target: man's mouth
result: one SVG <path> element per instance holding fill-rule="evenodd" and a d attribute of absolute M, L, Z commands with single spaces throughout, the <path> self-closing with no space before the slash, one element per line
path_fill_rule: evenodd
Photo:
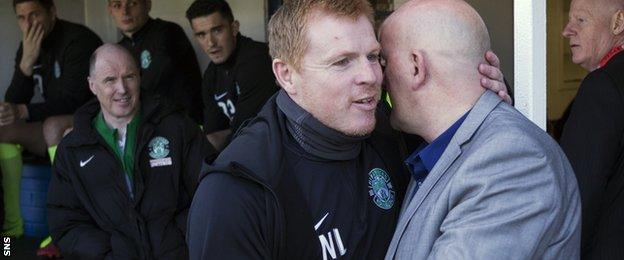
<path fill-rule="evenodd" d="M 115 102 L 122 103 L 128 103 L 130 101 L 130 97 L 124 97 L 120 98 L 114 99 Z"/>
<path fill-rule="evenodd" d="M 371 96 L 369 97 L 368 97 L 356 100 L 354 102 L 358 108 L 365 110 L 373 110 L 376 108 L 377 104 L 377 100 L 375 97 Z"/>

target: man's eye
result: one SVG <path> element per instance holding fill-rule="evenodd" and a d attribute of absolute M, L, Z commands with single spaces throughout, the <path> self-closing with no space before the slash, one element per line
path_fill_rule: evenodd
<path fill-rule="evenodd" d="M 112 6 L 112 8 L 116 9 L 120 9 L 121 8 L 121 4 L 119 3 L 113 3 Z"/>
<path fill-rule="evenodd" d="M 378 54 L 372 53 L 374 54 L 371 54 L 367 55 L 367 59 L 372 62 L 379 62 L 380 60 L 380 55 Z"/>
<path fill-rule="evenodd" d="M 105 78 L 103 82 L 108 85 L 113 84 L 115 81 L 115 79 L 113 78 Z"/>
<path fill-rule="evenodd" d="M 338 61 L 333 63 L 334 66 L 344 66 L 348 64 L 349 63 L 349 59 L 348 58 L 344 58 Z"/>

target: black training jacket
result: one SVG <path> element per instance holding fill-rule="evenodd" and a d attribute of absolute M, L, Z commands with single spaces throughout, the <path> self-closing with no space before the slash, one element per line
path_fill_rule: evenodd
<path fill-rule="evenodd" d="M 5 101 L 17 104 L 26 104 L 29 112 L 29 121 L 41 121 L 51 116 L 66 114 L 73 114 L 75 110 L 88 101 L 92 96 L 88 86 L 87 78 L 89 71 L 89 60 L 92 52 L 103 43 L 98 36 L 85 26 L 57 19 L 53 29 L 47 37 L 43 40 L 39 57 L 34 66 L 33 75 L 29 77 L 24 75 L 19 67 L 22 57 L 23 47 L 21 43 L 15 58 L 15 69 L 11 83 L 5 94 Z M 43 95 L 45 101 L 38 103 L 30 103 L 37 87 Z"/>
<path fill-rule="evenodd" d="M 356 200 L 363 204 L 330 205 L 334 199 L 319 202 L 330 204 L 322 210 L 332 214 L 340 209 L 352 210 L 339 216 L 339 221 L 350 223 L 351 237 L 342 236 L 340 245 L 337 229 L 327 225 L 328 213 L 320 220 L 311 214 L 311 204 L 319 204 L 313 199 L 307 206 L 304 190 L 313 190 L 312 194 L 322 197 L 322 191 L 333 192 L 331 183 L 301 183 L 296 180 L 298 173 L 288 170 L 298 168 L 310 174 L 328 172 L 336 173 L 335 179 L 330 177 L 327 181 L 331 182 L 349 174 L 342 161 L 319 161 L 305 154 L 301 155 L 302 160 L 283 143 L 292 141 L 285 125 L 286 118 L 276 105 L 274 96 L 267 103 L 257 116 L 246 125 L 210 167 L 203 171 L 200 183 L 189 212 L 187 241 L 189 245 L 190 259 L 325 259 L 373 259 L 382 259 L 392 238 L 409 177 L 403 167 L 399 134 L 392 129 L 378 108 L 378 124 L 371 137 L 362 142 L 363 147 L 357 160 L 368 157 L 362 153 L 369 153 L 382 160 L 381 167 L 389 173 L 396 195 L 393 207 L 382 213 L 377 209 L 371 209 L 373 194 L 369 193 L 368 176 L 358 175 L 367 171 L 352 171 L 360 182 L 350 184 L 366 186 L 351 195 L 365 200 Z M 342 191 L 350 189 L 349 185 L 341 186 Z M 314 169 L 302 169 L 306 167 L 311 165 Z"/>
<path fill-rule="evenodd" d="M 131 52 L 138 64 L 141 72 L 141 95 L 158 95 L 162 98 L 168 98 L 177 105 L 184 107 L 189 116 L 200 125 L 202 121 L 201 78 L 201 73 L 194 50 L 189 40 L 181 27 L 177 24 L 159 19 L 150 18 L 140 30 L 133 34 L 132 38 L 124 37 L 119 43 Z"/>
<path fill-rule="evenodd" d="M 91 125 L 92 120 L 100 110 L 98 101 L 91 101 L 76 112 L 74 130 L 62 141 L 58 148 L 48 195 L 48 222 L 53 241 L 57 244 L 64 256 L 73 256 L 79 259 L 187 259 L 187 246 L 185 242 L 186 224 L 188 209 L 195 191 L 202 161 L 214 151 L 196 124 L 183 114 L 172 110 L 156 101 L 143 101 L 142 113 L 137 135 L 137 146 L 135 152 L 134 190 L 131 195 L 127 187 L 123 170 L 114 153 Z"/>
<path fill-rule="evenodd" d="M 272 71 L 271 59 L 267 45 L 238 34 L 236 48 L 227 61 L 221 64 L 210 63 L 203 75 L 202 92 L 204 108 L 204 132 L 209 133 L 229 129 L 235 132 L 245 120 L 252 118 L 258 113 L 268 99 L 279 89 Z"/>

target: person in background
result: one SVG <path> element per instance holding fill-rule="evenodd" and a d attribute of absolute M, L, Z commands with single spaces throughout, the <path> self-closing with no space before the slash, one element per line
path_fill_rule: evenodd
<path fill-rule="evenodd" d="M 5 208 L 6 216 L 3 226 L 3 235 L 20 236 L 23 232 L 23 222 L 21 218 L 19 204 L 19 193 L 22 161 L 21 150 L 14 145 L 19 145 L 35 155 L 49 158 L 53 160 L 57 145 L 65 134 L 72 126 L 72 114 L 92 97 L 85 80 L 88 74 L 88 64 L 90 55 L 103 41 L 87 27 L 57 18 L 57 11 L 53 0 L 13 0 L 13 6 L 22 35 L 22 39 L 15 58 L 15 69 L 10 85 L 5 94 L 5 101 L 0 103 L 0 144 L 0 161 L 3 177 Z M 39 254 L 55 255 L 53 245 L 45 239 Z M 32 100 L 38 93 L 44 98 L 41 102 Z"/>
<path fill-rule="evenodd" d="M 227 2 L 220 0 L 195 0 L 185 13 L 193 31 L 196 39 L 211 61 L 204 73 L 202 87 L 202 92 L 204 108 L 204 131 L 208 139 L 218 150 L 222 150 L 229 142 L 230 138 L 245 121 L 255 116 L 266 102 L 278 89 L 276 81 L 271 70 L 271 58 L 266 44 L 255 41 L 240 34 L 239 29 L 239 22 L 234 19 L 231 9 Z"/>
<path fill-rule="evenodd" d="M 63 255 L 80 259 L 188 259 L 188 254 L 185 238 L 188 210 L 196 187 L 201 166 L 205 158 L 216 152 L 208 143 L 200 129 L 181 109 L 153 95 L 142 96 L 140 92 L 140 71 L 131 54 L 123 47 L 113 44 L 106 44 L 96 50 L 91 59 L 88 83 L 97 99 L 88 103 L 76 112 L 74 130 L 65 137 L 59 146 L 48 194 L 48 218 L 51 234 Z"/>
<path fill-rule="evenodd" d="M 581 196 L 582 208 L 582 224 L 581 259 L 624 259 L 624 248 L 621 243 L 624 239 L 624 73 L 624 32 L 624 0 L 572 0 L 570 6 L 569 21 L 563 32 L 563 36 L 569 39 L 573 62 L 579 65 L 589 72 L 582 82 L 570 108 L 569 116 L 563 128 L 560 144 L 569 159 L 577 178 Z"/>
<path fill-rule="evenodd" d="M 152 0 L 108 0 L 108 12 L 123 36 L 119 44 L 127 48 L 138 62 L 142 78 L 141 88 L 143 95 L 158 95 L 163 98 L 169 98 L 174 104 L 184 107 L 188 115 L 200 125 L 202 121 L 201 76 L 199 67 L 194 50 L 182 28 L 177 24 L 159 19 L 154 19 L 149 16 L 152 4 Z"/>

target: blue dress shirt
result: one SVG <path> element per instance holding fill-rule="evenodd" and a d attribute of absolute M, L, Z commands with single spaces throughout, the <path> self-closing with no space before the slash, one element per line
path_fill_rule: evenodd
<path fill-rule="evenodd" d="M 420 187 L 429 173 L 433 168 L 445 150 L 452 138 L 467 116 L 469 112 L 467 112 L 443 133 L 433 141 L 430 144 L 424 143 L 417 148 L 405 161 L 406 166 L 407 166 L 416 182 L 416 186 L 412 193 L 412 197 Z"/>

